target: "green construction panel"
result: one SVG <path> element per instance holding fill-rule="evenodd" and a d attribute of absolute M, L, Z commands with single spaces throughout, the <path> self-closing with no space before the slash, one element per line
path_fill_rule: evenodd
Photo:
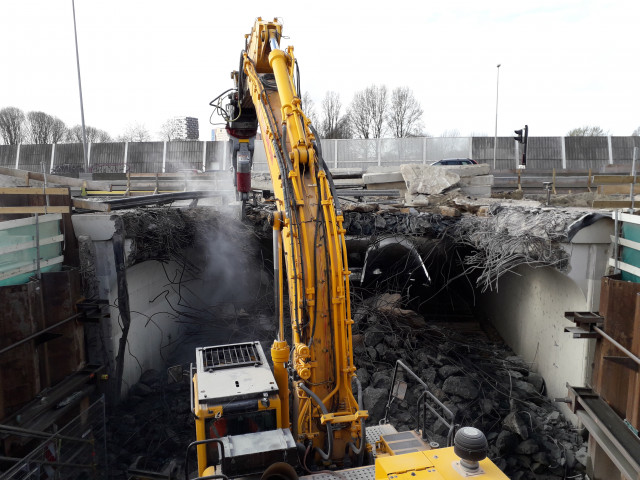
<path fill-rule="evenodd" d="M 634 266 L 640 268 L 640 251 L 627 247 L 622 247 L 621 252 L 621 261 Z M 632 241 L 640 243 L 640 225 L 626 222 L 622 224 L 622 237 Z M 621 280 L 640 283 L 640 277 L 624 271 L 621 271 Z"/>
<path fill-rule="evenodd" d="M 30 277 L 34 276 L 36 272 L 36 263 L 37 247 L 32 247 L 5 253 L 0 256 L 0 276 L 4 277 L 8 273 L 20 269 L 25 270 L 7 278 L 0 278 L 0 286 L 17 285 L 27 283 Z M 36 225 L 24 225 L 0 230 L 0 249 L 11 247 L 17 247 L 21 244 L 36 240 Z M 39 234 L 40 242 L 60 234 L 60 220 L 43 222 L 39 223 Z M 46 245 L 40 245 L 40 259 L 42 263 L 62 255 L 62 249 L 60 241 Z M 56 264 L 42 267 L 41 272 L 60 271 L 62 264 Z"/>

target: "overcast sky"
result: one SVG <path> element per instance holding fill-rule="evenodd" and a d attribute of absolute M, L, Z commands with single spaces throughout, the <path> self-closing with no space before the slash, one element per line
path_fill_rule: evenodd
<path fill-rule="evenodd" d="M 425 131 L 434 137 L 455 129 L 461 135 L 493 135 L 495 126 L 497 64 L 501 64 L 499 82 L 498 136 L 507 136 L 528 123 L 531 136 L 559 136 L 580 125 L 598 125 L 613 135 L 630 135 L 640 124 L 640 62 L 639 47 L 640 1 L 531 0 L 439 1 L 287 1 L 147 0 L 75 0 L 86 124 L 106 130 L 115 137 L 131 124 L 141 123 L 156 137 L 163 121 L 175 115 L 196 116 L 200 121 L 200 139 L 211 139 L 208 102 L 232 84 L 228 73 L 238 68 L 239 54 L 256 17 L 280 18 L 284 26 L 283 46 L 293 45 L 300 65 L 302 91 L 310 93 L 318 109 L 327 90 L 338 91 L 345 109 L 355 92 L 372 84 L 410 87 L 423 108 Z M 26 111 L 41 110 L 61 118 L 69 127 L 80 122 L 71 0 L 0 0 L 0 108 L 13 105 Z"/>

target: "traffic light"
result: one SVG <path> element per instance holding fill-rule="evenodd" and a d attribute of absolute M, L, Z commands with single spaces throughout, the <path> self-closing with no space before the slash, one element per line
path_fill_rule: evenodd
<path fill-rule="evenodd" d="M 524 130 L 522 129 L 521 129 L 513 131 L 517 134 L 517 137 L 514 137 L 515 140 L 522 144 L 523 142 L 524 144 L 524 134 L 523 136 Z"/>
<path fill-rule="evenodd" d="M 524 145 L 523 150 L 522 157 L 522 161 L 521 165 L 526 166 L 527 149 L 528 139 L 528 125 L 525 125 L 523 129 L 514 130 L 517 136 L 513 138 L 518 142 Z"/>

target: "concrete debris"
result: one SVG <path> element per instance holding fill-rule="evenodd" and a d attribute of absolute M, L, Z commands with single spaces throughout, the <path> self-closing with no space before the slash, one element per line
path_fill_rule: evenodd
<path fill-rule="evenodd" d="M 478 396 L 479 390 L 472 379 L 468 377 L 456 376 L 452 376 L 445 379 L 443 383 L 442 389 L 444 393 L 461 397 L 462 399 L 473 400 Z"/>
<path fill-rule="evenodd" d="M 382 418 L 384 414 L 385 406 L 388 399 L 388 389 L 382 388 L 377 388 L 373 386 L 369 386 L 363 390 L 363 399 L 370 416 L 376 418 Z"/>
<path fill-rule="evenodd" d="M 542 394 L 544 381 L 521 357 L 516 356 L 503 344 L 490 341 L 484 334 L 470 336 L 442 324 L 425 323 L 423 327 L 413 327 L 400 322 L 389 312 L 404 311 L 400 295 L 381 294 L 365 300 L 354 308 L 354 345 L 357 373 L 364 389 L 365 408 L 369 410 L 368 426 L 377 424 L 383 416 L 396 361 L 401 358 L 426 384 L 430 392 L 454 413 L 454 424 L 474 426 L 485 432 L 490 446 L 489 455 L 510 478 L 551 478 L 582 477 L 585 469 L 580 460 L 575 460 L 586 446 L 583 439 L 557 409 L 554 403 Z M 394 399 L 389 412 L 389 421 L 400 430 L 420 428 L 417 401 L 423 390 L 417 382 L 404 375 L 407 391 L 404 400 Z M 428 413 L 427 434 L 430 440 L 445 446 L 448 427 Z"/>
<path fill-rule="evenodd" d="M 423 165 L 405 164 L 400 167 L 406 186 L 408 193 L 413 195 L 418 194 L 425 194 L 427 195 L 443 193 L 457 185 L 460 180 L 460 176 L 458 174 L 440 166 L 431 166 Z"/>
<path fill-rule="evenodd" d="M 342 201 L 341 206 L 343 212 L 350 212 L 369 213 L 374 212 L 378 210 L 378 204 L 374 203 L 370 203 L 354 202 Z"/>
<path fill-rule="evenodd" d="M 473 216 L 464 216 L 447 233 L 455 245 L 471 247 L 473 253 L 464 258 L 463 263 L 466 269 L 480 272 L 476 284 L 483 291 L 496 288 L 499 277 L 520 265 L 543 266 L 553 266 L 561 271 L 565 271 L 569 264 L 570 253 L 564 248 L 563 243 L 569 242 L 578 231 L 602 217 L 598 214 L 576 209 L 565 209 L 533 207 L 507 207 L 497 204 L 492 204 L 487 217 Z"/>
<path fill-rule="evenodd" d="M 401 294 L 393 294 L 385 293 L 375 297 L 371 303 L 365 302 L 366 307 L 376 312 L 377 315 L 381 315 L 390 320 L 414 328 L 424 327 L 426 322 L 423 316 L 411 310 L 400 308 L 402 300 Z M 370 330 L 365 333 L 365 345 L 374 346 L 380 343 L 386 334 L 382 331 Z M 362 316 L 361 310 L 359 315 Z"/>
<path fill-rule="evenodd" d="M 531 455 L 535 454 L 539 451 L 539 447 L 535 439 L 528 439 L 518 444 L 515 450 L 515 454 Z"/>
<path fill-rule="evenodd" d="M 405 194 L 405 205 L 410 206 L 425 207 L 429 205 L 429 198 L 427 195 L 419 194 L 413 194 L 407 191 Z"/>
<path fill-rule="evenodd" d="M 445 193 L 456 187 L 460 188 L 463 194 L 480 197 L 490 197 L 493 183 L 493 175 L 489 175 L 489 166 L 485 164 L 457 166 L 449 166 L 407 164 L 399 166 L 407 186 L 407 193 L 411 195 L 424 194 L 429 195 Z"/>
<path fill-rule="evenodd" d="M 368 190 L 404 189 L 405 187 L 403 176 L 398 170 L 391 172 L 367 173 L 362 175 L 363 182 Z"/>
<path fill-rule="evenodd" d="M 154 370 L 144 372 L 140 381 L 131 387 L 127 399 L 110 412 L 107 422 L 107 441 L 110 479 L 128 478 L 127 471 L 134 464 L 147 471 L 161 472 L 171 464 L 182 465 L 184 461 L 184 447 L 192 441 L 193 429 L 193 420 L 190 412 L 188 383 L 175 383 L 167 386 L 165 375 Z"/>
<path fill-rule="evenodd" d="M 447 217 L 438 213 L 417 211 L 411 208 L 404 208 L 390 207 L 375 209 L 362 204 L 362 208 L 349 206 L 348 209 L 343 209 L 344 218 L 343 225 L 348 236 L 355 237 L 388 234 L 419 236 L 424 236 L 434 238 L 441 236 L 449 227 L 458 221 L 461 217 Z M 272 238 L 273 231 L 268 219 L 272 207 L 263 206 L 256 208 L 250 208 L 246 219 L 254 224 L 254 232 L 265 238 Z"/>
<path fill-rule="evenodd" d="M 442 215 L 445 216 L 453 217 L 457 217 L 461 216 L 461 212 L 457 209 L 453 207 L 447 206 L 441 206 L 439 210 Z"/>
<path fill-rule="evenodd" d="M 587 446 L 582 446 L 575 454 L 575 458 L 577 462 L 578 462 L 584 467 L 586 467 L 588 459 L 589 458 L 587 450 Z"/>

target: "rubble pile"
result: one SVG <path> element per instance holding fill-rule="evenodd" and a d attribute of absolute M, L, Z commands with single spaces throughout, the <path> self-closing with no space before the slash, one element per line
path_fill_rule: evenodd
<path fill-rule="evenodd" d="M 502 343 L 492 341 L 480 330 L 464 333 L 457 331 L 453 325 L 429 324 L 417 313 L 402 308 L 401 296 L 397 294 L 383 294 L 368 299 L 354 310 L 354 354 L 358 376 L 362 384 L 365 407 L 369 410 L 368 426 L 377 424 L 384 416 L 396 361 L 400 359 L 427 384 L 430 391 L 453 413 L 455 426 L 473 426 L 485 432 L 490 446 L 489 456 L 512 480 L 539 479 L 582 478 L 587 460 L 586 444 L 582 436 L 544 394 L 544 380 Z M 424 389 L 405 375 L 408 389 L 404 400 L 394 399 L 388 420 L 399 430 L 419 428 L 417 400 Z M 430 441 L 446 446 L 447 427 L 433 415 L 427 417 L 427 435 Z"/>
<path fill-rule="evenodd" d="M 133 471 L 160 472 L 171 473 L 173 479 L 184 462 L 184 453 L 187 445 L 195 439 L 193 416 L 190 411 L 189 394 L 189 385 L 186 381 L 167 385 L 166 373 L 155 370 L 146 370 L 136 384 L 130 388 L 127 398 L 108 414 L 107 433 L 107 444 L 109 467 L 109 477 L 113 479 L 128 479 Z"/>
<path fill-rule="evenodd" d="M 440 236 L 450 226 L 460 220 L 459 216 L 451 216 L 430 212 L 420 212 L 413 208 L 400 208 L 372 203 L 361 204 L 348 202 L 343 202 L 341 206 L 344 218 L 343 225 L 346 231 L 346 235 L 354 237 L 382 234 L 390 234 L 435 237 Z M 246 218 L 255 225 L 256 232 L 263 236 L 271 238 L 273 230 L 268 221 L 269 214 L 274 208 L 251 207 Z"/>
<path fill-rule="evenodd" d="M 426 383 L 430 391 L 453 413 L 455 426 L 474 426 L 484 432 L 490 444 L 489 456 L 510 478 L 516 480 L 582 478 L 587 458 L 583 437 L 544 395 L 544 380 L 500 341 L 492 341 L 478 328 L 461 330 L 452 325 L 427 322 L 421 315 L 403 307 L 401 295 L 385 293 L 365 300 L 354 306 L 354 353 L 358 377 L 362 383 L 365 408 L 369 409 L 368 425 L 375 425 L 384 417 L 395 364 L 399 358 Z M 166 384 L 166 372 L 148 370 L 130 390 L 127 399 L 108 416 L 108 447 L 111 478 L 128 478 L 129 474 L 142 471 L 174 473 L 183 467 L 185 446 L 195 439 L 193 418 L 190 412 L 189 382 Z M 395 399 L 389 411 L 389 420 L 399 431 L 418 428 L 417 401 L 423 389 L 405 375 L 409 387 L 403 401 Z M 428 440 L 446 446 L 447 427 L 434 416 L 429 416 L 426 423 Z M 266 329 L 260 337 L 266 337 Z"/>

